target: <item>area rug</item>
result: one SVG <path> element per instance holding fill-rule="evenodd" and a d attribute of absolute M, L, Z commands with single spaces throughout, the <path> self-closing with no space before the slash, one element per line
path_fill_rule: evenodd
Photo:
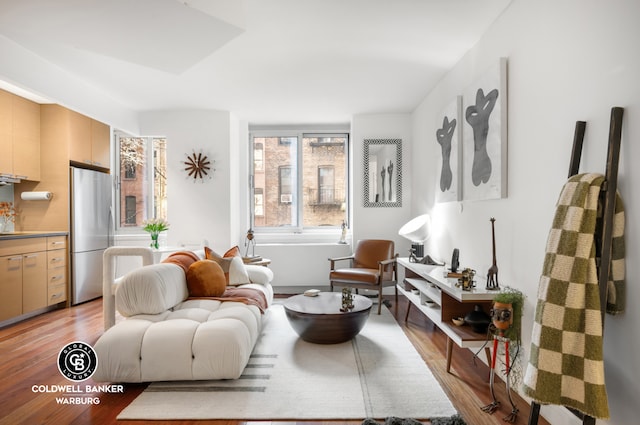
<path fill-rule="evenodd" d="M 360 334 L 351 341 L 339 344 L 325 345 L 313 344 L 300 340 L 288 323 L 282 305 L 273 305 L 269 310 L 264 328 L 242 377 L 236 380 L 153 383 L 118 415 L 118 419 L 168 420 L 179 419 L 282 420 L 320 420 L 382 418 L 392 416 L 422 419 L 454 415 L 456 411 L 430 370 L 385 307 L 381 315 L 372 313 Z"/>

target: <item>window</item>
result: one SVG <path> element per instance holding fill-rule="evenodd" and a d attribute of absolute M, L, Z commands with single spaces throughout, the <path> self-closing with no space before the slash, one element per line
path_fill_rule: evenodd
<path fill-rule="evenodd" d="M 292 177 L 291 173 L 292 169 L 291 166 L 279 166 L 279 183 L 280 203 L 292 203 L 293 199 L 292 188 Z"/>
<path fill-rule="evenodd" d="M 118 222 L 120 228 L 135 228 L 140 227 L 143 221 L 150 218 L 166 218 L 166 139 L 155 137 L 132 137 L 128 135 L 117 133 L 117 201 Z"/>
<path fill-rule="evenodd" d="M 136 209 L 137 200 L 135 196 L 125 195 L 125 214 L 124 221 L 126 225 L 136 225 L 136 215 L 137 207 Z"/>
<path fill-rule="evenodd" d="M 308 133 L 293 131 L 270 131 L 254 131 L 250 136 L 253 191 L 251 198 L 253 199 L 251 225 L 254 230 L 301 232 L 316 228 L 339 228 L 348 218 L 348 133 Z"/>
<path fill-rule="evenodd" d="M 335 199 L 334 174 L 334 166 L 318 166 L 318 178 L 317 201 L 318 204 L 333 204 Z"/>
<path fill-rule="evenodd" d="M 264 149 L 262 143 L 258 143 L 255 145 L 254 152 L 254 169 L 257 171 L 262 171 L 263 169 L 263 153 Z"/>
<path fill-rule="evenodd" d="M 256 188 L 254 192 L 254 207 L 255 215 L 260 217 L 264 215 L 264 200 L 263 189 L 261 188 Z"/>

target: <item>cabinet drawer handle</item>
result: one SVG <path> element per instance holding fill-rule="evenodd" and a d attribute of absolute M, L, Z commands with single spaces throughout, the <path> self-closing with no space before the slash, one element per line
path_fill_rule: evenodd
<path fill-rule="evenodd" d="M 63 296 L 63 293 L 55 293 L 57 294 L 52 294 L 51 299 L 59 298 Z"/>
<path fill-rule="evenodd" d="M 37 258 L 38 256 L 38 254 L 32 254 L 30 255 L 24 255 L 24 258 L 29 258 L 29 259 L 33 258 Z"/>
<path fill-rule="evenodd" d="M 63 241 L 55 241 L 51 243 L 53 244 L 51 245 L 58 245 L 65 244 L 65 242 Z"/>
<path fill-rule="evenodd" d="M 63 259 L 60 257 L 55 257 L 51 259 L 52 264 L 53 263 L 57 262 L 61 262 Z"/>
<path fill-rule="evenodd" d="M 63 276 L 61 275 L 56 275 L 51 277 L 51 281 L 59 280 L 63 278 Z"/>
<path fill-rule="evenodd" d="M 22 257 L 20 256 L 16 257 L 10 257 L 9 256 L 8 261 L 18 261 L 22 260 Z"/>

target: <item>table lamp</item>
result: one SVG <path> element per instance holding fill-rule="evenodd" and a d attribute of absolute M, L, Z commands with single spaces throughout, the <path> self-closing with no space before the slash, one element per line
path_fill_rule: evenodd
<path fill-rule="evenodd" d="M 428 256 L 424 257 L 424 242 L 430 237 L 431 229 L 431 220 L 429 214 L 424 214 L 414 218 L 401 227 L 398 233 L 399 235 L 404 237 L 412 242 L 409 260 L 411 262 L 424 262 L 428 264 L 436 263 Z"/>

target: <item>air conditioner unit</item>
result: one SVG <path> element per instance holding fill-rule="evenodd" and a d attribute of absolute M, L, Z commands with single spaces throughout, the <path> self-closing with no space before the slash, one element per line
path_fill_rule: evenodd
<path fill-rule="evenodd" d="M 283 203 L 292 203 L 292 194 L 281 194 L 280 202 Z"/>

